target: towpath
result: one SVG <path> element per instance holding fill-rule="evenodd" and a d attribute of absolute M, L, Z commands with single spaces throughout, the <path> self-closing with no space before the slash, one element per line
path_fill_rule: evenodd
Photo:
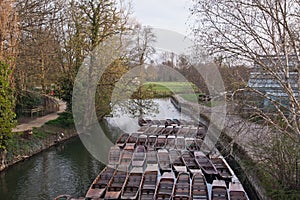
<path fill-rule="evenodd" d="M 40 127 L 46 123 L 47 122 L 58 118 L 58 113 L 64 112 L 66 108 L 66 103 L 60 100 L 58 100 L 59 105 L 59 109 L 57 112 L 48 114 L 44 116 L 40 117 L 37 118 L 27 123 L 23 123 L 18 125 L 11 131 L 14 132 L 21 132 L 29 130 L 32 130 L 33 127 Z"/>

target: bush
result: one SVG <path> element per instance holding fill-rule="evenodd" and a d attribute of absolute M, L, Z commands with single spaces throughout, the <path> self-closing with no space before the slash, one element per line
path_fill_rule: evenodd
<path fill-rule="evenodd" d="M 48 125 L 52 125 L 60 127 L 72 127 L 74 125 L 74 121 L 72 113 L 68 112 L 62 112 L 64 113 L 59 113 L 59 117 L 57 119 L 49 121 L 44 124 Z"/>

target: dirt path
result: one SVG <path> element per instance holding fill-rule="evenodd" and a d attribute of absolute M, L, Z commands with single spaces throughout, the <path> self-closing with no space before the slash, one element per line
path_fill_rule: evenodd
<path fill-rule="evenodd" d="M 34 120 L 27 123 L 23 123 L 18 125 L 17 127 L 12 130 L 12 132 L 22 132 L 28 130 L 32 130 L 33 127 L 40 127 L 50 120 L 53 120 L 59 117 L 58 113 L 64 112 L 66 108 L 66 103 L 62 101 L 58 100 L 59 104 L 59 111 L 54 113 L 49 114 L 42 117 L 39 117 L 35 119 Z"/>

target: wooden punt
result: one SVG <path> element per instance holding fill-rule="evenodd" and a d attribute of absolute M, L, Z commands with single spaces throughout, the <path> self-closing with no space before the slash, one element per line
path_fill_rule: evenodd
<path fill-rule="evenodd" d="M 204 126 L 200 127 L 202 126 L 198 127 L 197 135 L 196 136 L 197 138 L 204 139 L 206 135 L 207 130 L 206 129 Z"/>
<path fill-rule="evenodd" d="M 168 149 L 175 149 L 176 136 L 174 135 L 170 135 L 167 137 L 166 144 L 165 148 Z"/>
<path fill-rule="evenodd" d="M 163 135 L 159 135 L 157 138 L 155 146 L 156 151 L 157 150 L 165 147 L 166 140 L 166 136 Z"/>
<path fill-rule="evenodd" d="M 133 152 L 132 163 L 132 167 L 142 167 L 142 169 L 145 165 L 146 157 L 146 151 L 144 146 L 140 145 L 136 147 L 134 153 Z"/>
<path fill-rule="evenodd" d="M 226 185 L 225 181 L 221 180 L 214 180 L 212 184 L 212 187 L 211 200 L 228 200 L 228 194 Z"/>
<path fill-rule="evenodd" d="M 109 167 L 105 167 L 95 179 L 88 190 L 85 196 L 88 200 L 89 198 L 92 199 L 101 198 L 103 197 L 109 183 L 115 171 L 115 169 Z"/>
<path fill-rule="evenodd" d="M 127 172 L 123 171 L 116 171 L 109 184 L 105 195 L 104 199 L 118 199 L 120 197 L 122 190 L 123 186 L 127 176 Z"/>
<path fill-rule="evenodd" d="M 202 173 L 197 173 L 193 175 L 192 182 L 192 188 L 191 195 L 192 199 L 199 200 L 209 200 L 209 196 L 208 192 L 207 183 L 205 177 Z"/>
<path fill-rule="evenodd" d="M 226 163 L 224 162 L 223 158 L 219 157 L 213 157 L 212 156 L 211 161 L 216 169 L 217 170 L 219 179 L 226 180 L 224 181 L 231 182 L 231 180 L 233 176 L 233 175 L 230 170 Z"/>
<path fill-rule="evenodd" d="M 159 149 L 157 153 L 159 167 L 161 174 L 165 172 L 169 172 L 172 171 L 171 166 L 169 155 L 168 151 L 165 149 Z"/>
<path fill-rule="evenodd" d="M 188 172 L 180 172 L 177 177 L 173 192 L 173 200 L 189 200 L 191 195 L 191 194 L 190 176 Z"/>
<path fill-rule="evenodd" d="M 175 146 L 176 144 L 176 149 L 179 150 L 184 150 L 185 148 L 185 138 L 182 136 L 177 136 L 176 139 Z"/>
<path fill-rule="evenodd" d="M 156 135 L 157 126 L 153 125 L 153 126 L 148 127 L 148 128 L 145 132 L 144 130 L 144 134 L 149 135 Z"/>
<path fill-rule="evenodd" d="M 177 126 L 180 126 L 180 121 L 177 119 L 173 119 L 173 122 L 177 124 Z"/>
<path fill-rule="evenodd" d="M 169 150 L 169 154 L 171 163 L 173 168 L 173 170 L 176 176 L 179 174 L 177 173 L 183 172 L 187 172 L 187 169 L 181 157 L 181 155 L 179 151 L 174 149 L 170 149 L 172 150 Z"/>
<path fill-rule="evenodd" d="M 138 198 L 139 190 L 140 192 L 141 183 L 143 175 L 143 171 L 139 170 L 134 168 L 130 173 L 127 178 L 123 187 L 121 195 L 121 199 L 136 199 Z"/>
<path fill-rule="evenodd" d="M 158 173 L 158 168 L 153 166 L 150 166 L 146 168 L 142 181 L 142 184 L 140 192 L 140 200 L 152 200 L 154 199 L 155 191 L 157 183 Z"/>
<path fill-rule="evenodd" d="M 211 182 L 218 173 L 215 167 L 209 158 L 201 151 L 195 151 L 194 154 L 196 160 L 198 164 L 202 170 L 205 175 L 209 177 L 210 181 Z"/>
<path fill-rule="evenodd" d="M 125 145 L 125 146 L 121 154 L 120 161 L 120 165 L 119 163 L 118 169 L 125 171 L 129 171 L 131 167 L 132 158 L 134 150 L 134 146 L 130 145 Z"/>
<path fill-rule="evenodd" d="M 248 198 L 244 189 L 241 183 L 239 182 L 232 182 L 230 183 L 229 184 L 229 194 L 230 200 L 248 200 Z"/>
<path fill-rule="evenodd" d="M 198 132 L 198 127 L 190 127 L 188 134 L 188 137 L 196 137 Z"/>
<path fill-rule="evenodd" d="M 157 188 L 156 186 L 155 196 L 155 200 L 170 200 L 172 199 L 172 195 L 173 191 L 174 183 L 175 178 L 173 173 L 171 172 L 167 172 L 169 173 L 164 173 L 161 178 L 159 182 Z"/>
<path fill-rule="evenodd" d="M 174 134 L 174 128 L 172 126 L 168 126 L 164 128 L 162 132 L 159 133 L 162 135 L 166 135 L 166 136 Z"/>
<path fill-rule="evenodd" d="M 195 138 L 187 138 L 185 139 L 186 149 L 189 150 L 191 152 L 198 151 L 200 150 L 200 146 L 196 143 Z"/>
<path fill-rule="evenodd" d="M 153 150 L 154 151 L 148 151 L 146 154 L 147 166 L 156 166 L 157 169 L 158 167 L 157 152 Z"/>
<path fill-rule="evenodd" d="M 163 133 L 165 130 L 165 126 L 161 125 L 159 126 L 158 126 L 155 132 L 156 135 L 163 135 Z"/>
<path fill-rule="evenodd" d="M 153 123 L 152 120 L 148 119 L 139 118 L 138 121 L 139 126 L 148 126 L 152 124 Z"/>
<path fill-rule="evenodd" d="M 130 135 L 125 146 L 130 145 L 131 145 L 135 146 L 137 142 L 138 138 L 138 134 L 136 133 L 134 133 Z"/>
<path fill-rule="evenodd" d="M 128 133 L 124 133 L 117 139 L 116 144 L 116 145 L 120 147 L 121 148 L 123 148 L 125 145 L 128 139 L 129 135 Z"/>
<path fill-rule="evenodd" d="M 186 151 L 182 151 L 182 157 L 183 161 L 185 164 L 188 170 L 191 174 L 200 173 L 201 173 L 201 170 L 197 163 L 195 159 L 189 151 L 185 150 Z"/>
<path fill-rule="evenodd" d="M 119 164 L 120 160 L 121 151 L 119 147 L 115 145 L 116 146 L 112 146 L 110 149 L 108 159 L 108 163 L 110 166 L 114 166 L 115 167 Z"/>
<path fill-rule="evenodd" d="M 157 138 L 158 137 L 154 135 L 150 135 L 148 138 L 147 143 L 146 141 L 146 146 L 148 151 L 151 150 L 155 150 L 155 146 Z"/>
<path fill-rule="evenodd" d="M 143 135 L 140 135 L 138 136 L 137 145 L 146 145 L 147 139 L 148 138 L 147 135 L 141 134 Z"/>
<path fill-rule="evenodd" d="M 165 126 L 177 126 L 177 123 L 175 122 L 171 119 L 166 119 L 165 124 Z"/>
<path fill-rule="evenodd" d="M 187 127 L 183 127 L 177 132 L 177 136 L 189 137 L 188 136 L 189 130 L 191 128 Z"/>

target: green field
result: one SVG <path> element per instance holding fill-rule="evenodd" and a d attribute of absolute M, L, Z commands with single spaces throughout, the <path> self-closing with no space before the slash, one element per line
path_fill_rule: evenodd
<path fill-rule="evenodd" d="M 159 96 L 169 96 L 173 94 L 180 94 L 197 93 L 199 92 L 199 88 L 195 85 L 193 83 L 187 82 L 148 82 L 143 85 L 143 89 L 145 90 L 152 91 L 156 97 Z"/>

